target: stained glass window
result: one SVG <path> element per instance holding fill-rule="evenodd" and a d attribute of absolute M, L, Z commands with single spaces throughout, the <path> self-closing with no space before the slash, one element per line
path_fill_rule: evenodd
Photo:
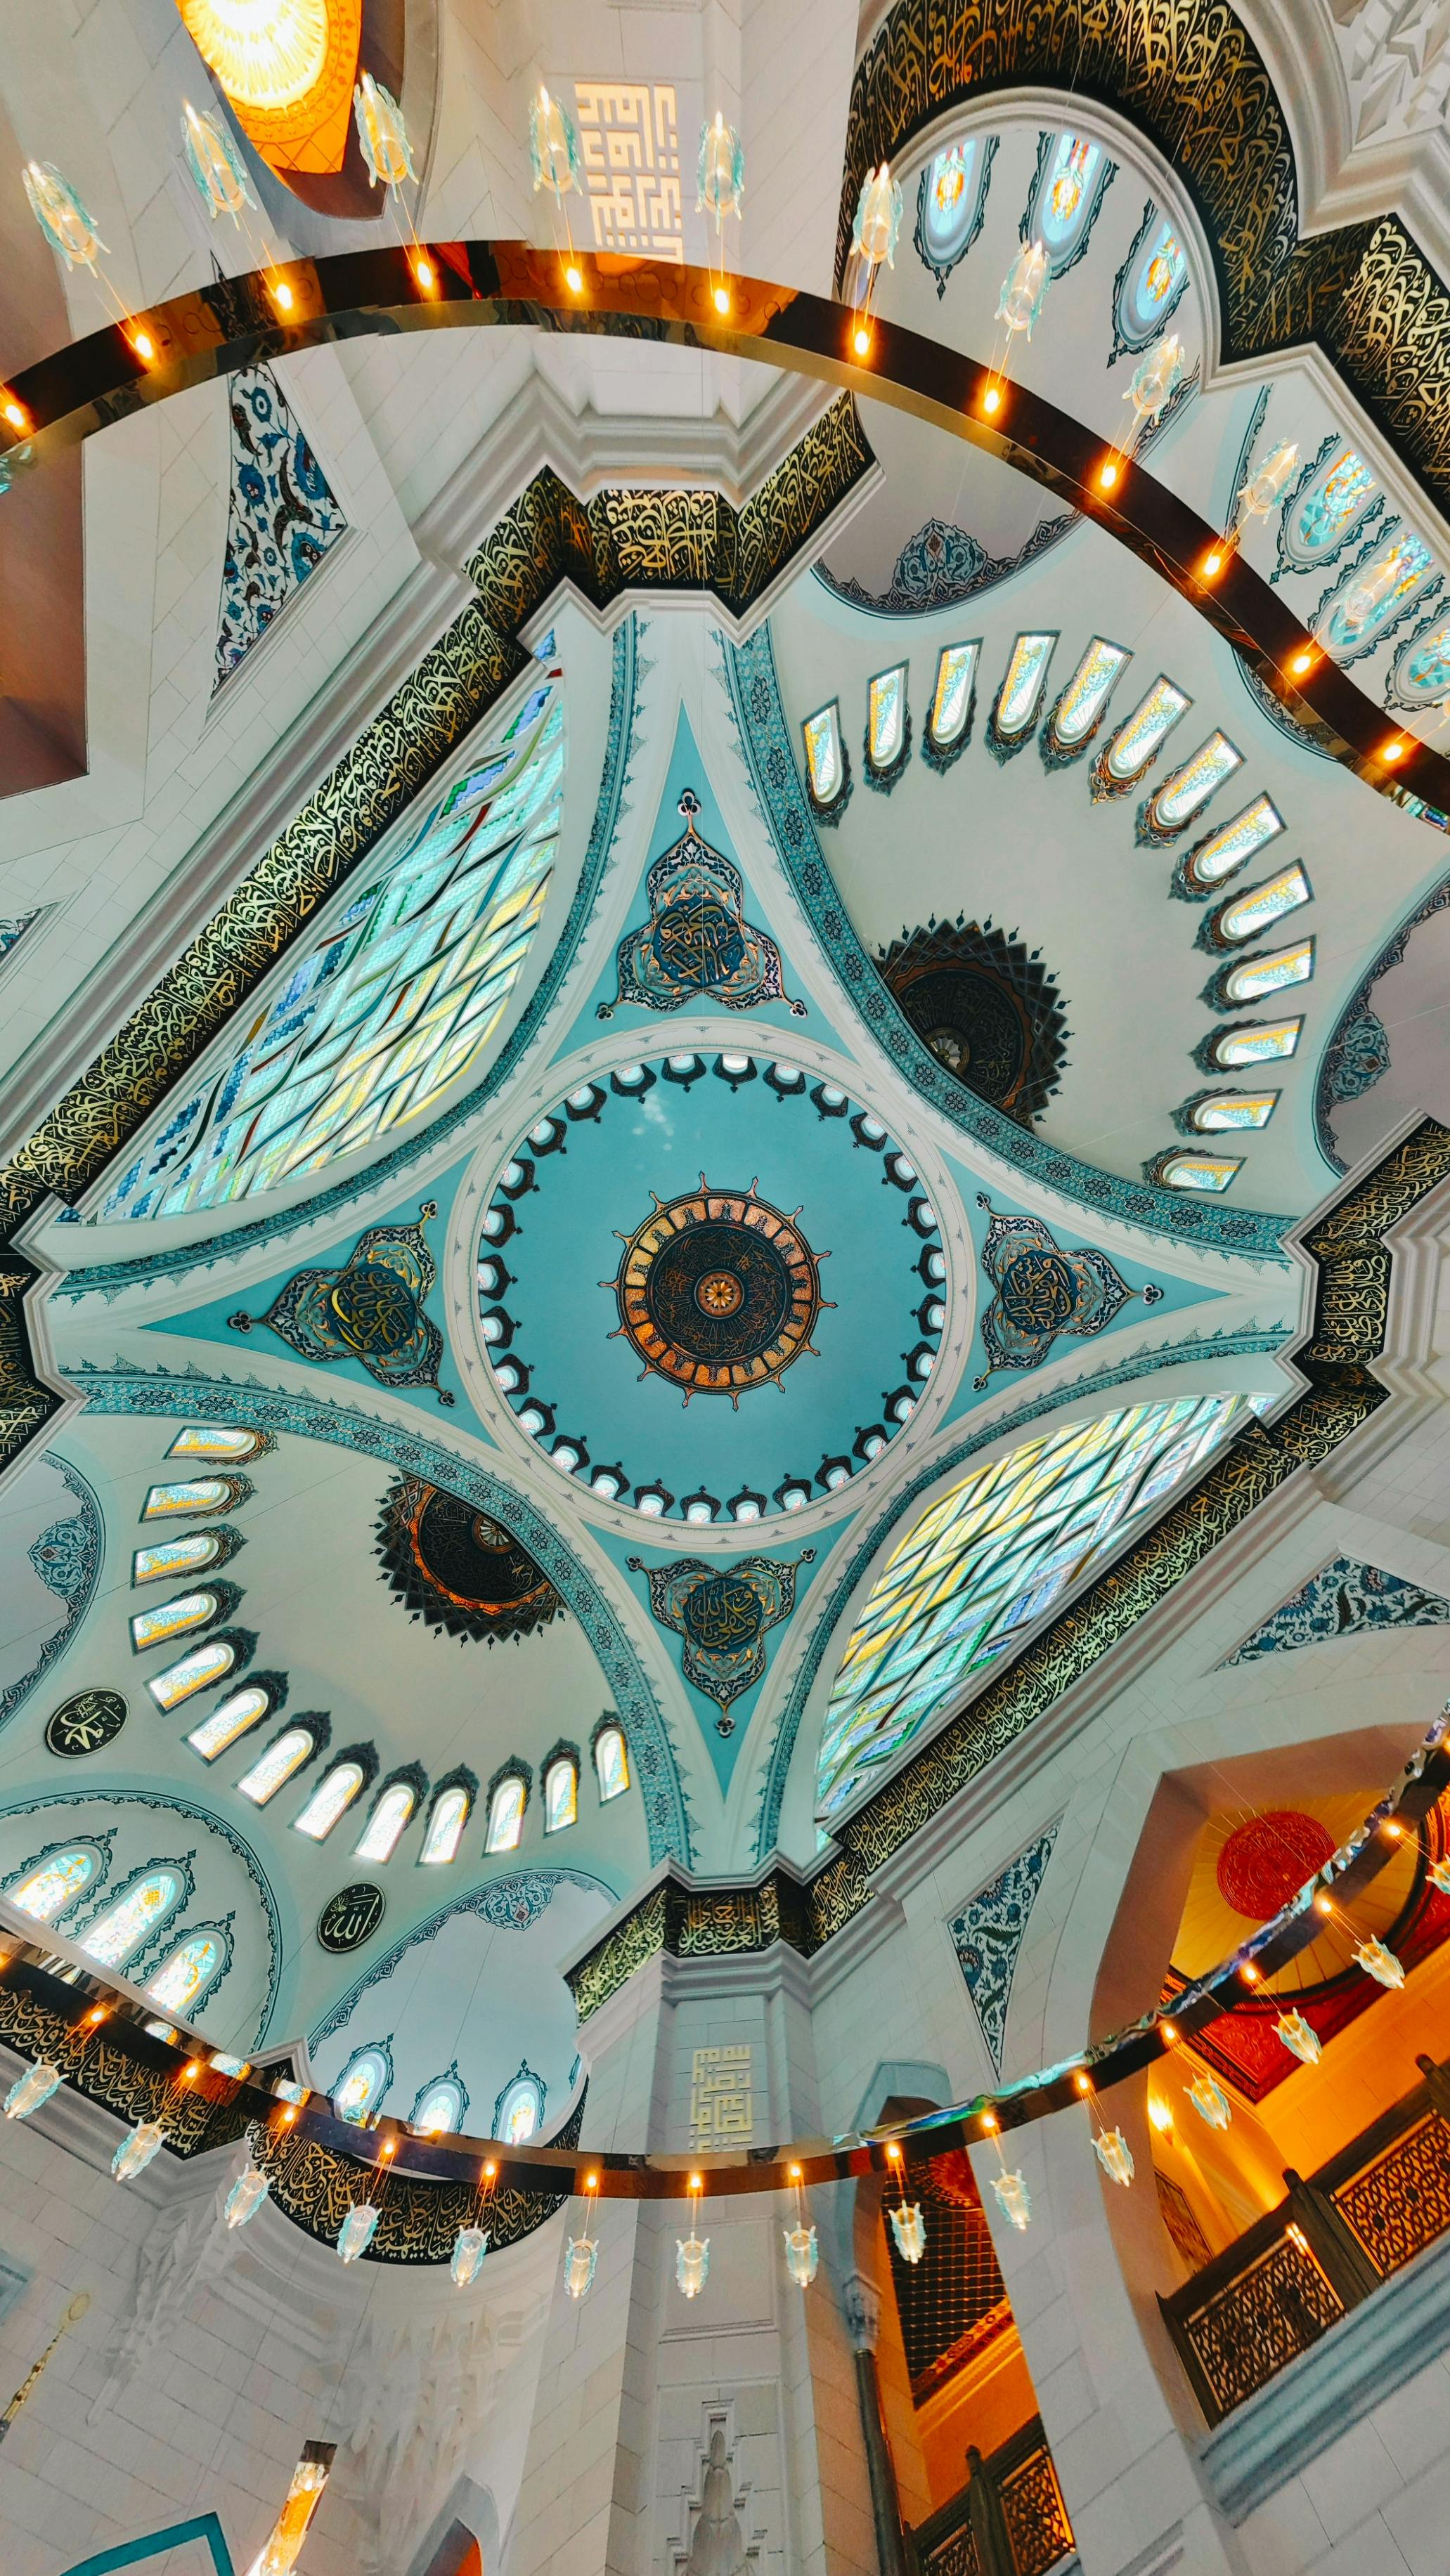
<path fill-rule="evenodd" d="M 82 1846 L 51 1853 L 14 1887 L 5 1891 L 9 1902 L 35 1919 L 52 1922 L 90 1883 L 99 1868 L 99 1853 L 92 1847 Z"/>
<path fill-rule="evenodd" d="M 144 1521 L 229 1508 L 237 1498 L 234 1480 L 223 1478 L 205 1478 L 155 1485 L 150 1487 L 142 1517 Z"/>
<path fill-rule="evenodd" d="M 526 1798 L 526 1787 L 521 1777 L 510 1773 L 496 1785 L 491 1797 L 485 1849 L 489 1854 L 516 1849 L 520 1841 Z"/>
<path fill-rule="evenodd" d="M 969 717 L 979 646 L 976 640 L 943 647 L 939 656 L 928 732 L 934 747 L 943 750 L 950 748 L 962 734 Z"/>
<path fill-rule="evenodd" d="M 426 2086 L 415 2104 L 412 2116 L 412 2126 L 426 2133 L 455 2135 L 461 2132 L 466 2109 L 466 2098 L 461 2084 L 455 2077 L 442 2077 Z"/>
<path fill-rule="evenodd" d="M 1082 745 L 1098 723 L 1110 692 L 1132 654 L 1103 638 L 1094 636 L 1057 703 L 1048 730 L 1053 748 L 1068 752 Z"/>
<path fill-rule="evenodd" d="M 947 277 L 973 243 L 980 228 L 997 140 L 973 136 L 959 139 L 938 152 L 922 176 L 919 193 L 916 244 L 925 263 L 936 277 L 938 294 L 943 293 Z"/>
<path fill-rule="evenodd" d="M 133 1614 L 130 1620 L 132 1651 L 139 1652 L 172 1639 L 205 1624 L 218 1614 L 217 1596 L 208 1589 L 179 1595 L 169 1601 Z"/>
<path fill-rule="evenodd" d="M 536 2134 L 542 2119 L 544 2104 L 544 2089 L 540 2079 L 522 2071 L 500 2096 L 495 2112 L 494 2136 L 502 2143 L 522 2144 Z"/>
<path fill-rule="evenodd" d="M 571 1826 L 576 1820 L 578 1780 L 575 1764 L 569 1758 L 560 1758 L 550 1765 L 545 1775 L 545 1831 L 552 1832 Z"/>
<path fill-rule="evenodd" d="M 1020 738 L 1034 724 L 1051 653 L 1057 639 L 1055 634 L 1043 633 L 1018 635 L 997 699 L 993 717 L 994 730 L 1004 743 Z"/>
<path fill-rule="evenodd" d="M 376 1862 L 384 1862 L 390 1858 L 417 1805 L 417 1792 L 407 1784 L 396 1783 L 383 1792 L 355 1848 L 357 1857 Z"/>
<path fill-rule="evenodd" d="M 1214 1039 L 1210 1050 L 1214 1063 L 1226 1069 L 1249 1066 L 1262 1062 L 1289 1058 L 1295 1053 L 1303 1025 L 1302 1016 L 1275 1024 L 1252 1025 L 1219 1033 Z"/>
<path fill-rule="evenodd" d="M 217 1980 L 226 1962 L 224 1936 L 218 1931 L 206 1931 L 190 1937 L 173 1951 L 143 1991 L 165 2010 L 182 2017 L 203 2000 Z"/>
<path fill-rule="evenodd" d="M 215 1532 L 201 1532 L 142 1547 L 134 1552 L 132 1580 L 136 1585 L 201 1571 L 217 1561 L 223 1551 L 221 1538 Z"/>
<path fill-rule="evenodd" d="M 1410 708 L 1441 705 L 1450 694 L 1450 619 L 1442 619 L 1427 631 L 1409 637 L 1398 649 L 1392 667 L 1388 694 L 1391 702 Z"/>
<path fill-rule="evenodd" d="M 619 1727 L 610 1726 L 601 1730 L 595 1740 L 593 1749 L 601 1802 L 607 1802 L 627 1790 L 630 1785 L 626 1741 Z"/>
<path fill-rule="evenodd" d="M 1188 263 L 1180 236 L 1170 221 L 1150 218 L 1146 239 L 1136 259 L 1130 259 L 1120 283 L 1117 315 L 1118 339 L 1131 352 L 1146 348 L 1170 318 L 1182 296 L 1188 281 Z"/>
<path fill-rule="evenodd" d="M 1368 560 L 1344 576 L 1337 594 L 1315 630 L 1327 652 L 1343 661 L 1356 660 L 1369 651 L 1386 626 L 1399 615 L 1433 571 L 1433 556 L 1423 539 L 1404 530 L 1381 545 Z"/>
<path fill-rule="evenodd" d="M 1249 889 L 1224 905 L 1215 917 L 1216 935 L 1223 941 L 1241 942 L 1261 934 L 1277 919 L 1312 899 L 1312 890 L 1302 865 L 1298 861 L 1268 881 Z"/>
<path fill-rule="evenodd" d="M 323 1840 L 362 1788 L 364 1777 L 363 1769 L 357 1762 L 346 1761 L 333 1765 L 313 1790 L 294 1822 L 295 1829 L 317 1841 Z"/>
<path fill-rule="evenodd" d="M 1314 942 L 1312 938 L 1256 959 L 1246 960 L 1228 970 L 1223 981 L 1224 998 L 1230 1002 L 1252 1002 L 1285 987 L 1312 978 L 1314 962 Z"/>
<path fill-rule="evenodd" d="M 466 1824 L 471 1804 L 468 1791 L 460 1786 L 442 1790 L 437 1798 L 430 1815 L 420 1859 L 422 1865 L 442 1865 L 453 1861 Z"/>
<path fill-rule="evenodd" d="M 1055 278 L 1071 267 L 1086 245 L 1087 232 L 1115 165 L 1107 159 L 1100 145 L 1064 130 L 1052 141 L 1023 231 L 1024 239 L 1040 239 L 1049 256 L 1051 275 Z"/>
<path fill-rule="evenodd" d="M 169 1457 L 191 1457 L 245 1462 L 258 1454 L 263 1444 L 263 1436 L 254 1430 L 216 1425 L 192 1425 L 182 1429 L 165 1454 Z"/>
<path fill-rule="evenodd" d="M 907 704 L 907 665 L 902 663 L 874 676 L 868 685 L 868 749 L 870 764 L 878 772 L 887 770 L 899 759 L 904 745 Z"/>
<path fill-rule="evenodd" d="M 844 784 L 844 763 L 841 744 L 838 702 L 833 701 L 805 720 L 802 728 L 810 791 L 815 803 L 823 808 L 833 804 Z"/>
<path fill-rule="evenodd" d="M 253 1022 L 239 1050 L 215 1069 L 124 1176 L 104 1206 L 107 1218 L 167 1215 L 232 1201 L 348 1155 L 424 1112 L 475 1057 L 507 1005 L 543 910 L 555 853 L 564 762 L 563 706 L 559 693 L 496 793 L 465 811 L 434 815 L 375 882 L 332 916 Z"/>
<path fill-rule="evenodd" d="M 188 1744 L 206 1760 L 213 1760 L 268 1713 L 273 1703 L 270 1694 L 260 1687 L 249 1685 L 229 1695 L 187 1738 Z"/>
<path fill-rule="evenodd" d="M 1284 548 L 1291 561 L 1305 570 L 1329 560 L 1363 520 L 1379 489 L 1372 471 L 1355 450 L 1339 445 L 1299 500 L 1285 505 Z"/>
<path fill-rule="evenodd" d="M 315 1739 L 308 1728 L 295 1727 L 285 1731 L 268 1746 L 237 1783 L 238 1792 L 260 1806 L 266 1803 L 295 1771 L 310 1757 L 315 1748 Z"/>
<path fill-rule="evenodd" d="M 1113 737 L 1107 749 L 1104 764 L 1108 777 L 1119 786 L 1132 785 L 1156 756 L 1168 734 L 1193 701 L 1165 676 L 1160 674 L 1138 706 Z"/>
<path fill-rule="evenodd" d="M 1149 814 L 1154 827 L 1164 832 L 1182 829 L 1242 762 L 1242 755 L 1220 731 L 1213 732 L 1198 750 L 1166 779 L 1150 801 Z"/>
<path fill-rule="evenodd" d="M 1152 1498 L 1187 1476 L 1229 1434 L 1242 1399 L 1217 1395 L 1144 1404 L 1056 1430 L 980 1468 L 929 1506 L 895 1550 L 878 1578 L 847 1644 L 823 1724 L 817 1770 L 819 1816 L 831 1820 L 924 1727 L 947 1710 L 966 1678 L 1013 1645 L 1062 1593 L 1105 1560 Z"/>
<path fill-rule="evenodd" d="M 1191 1152 L 1174 1152 L 1161 1157 L 1156 1176 L 1164 1186 L 1198 1193 L 1219 1194 L 1227 1189 L 1242 1166 L 1242 1159 L 1222 1158 Z"/>
<path fill-rule="evenodd" d="M 236 1663 L 236 1648 L 225 1639 L 213 1639 L 193 1647 L 175 1663 L 148 1677 L 147 1686 L 161 1708 L 169 1710 L 197 1692 L 224 1678 Z"/>
<path fill-rule="evenodd" d="M 1189 1114 L 1192 1125 L 1201 1132 L 1212 1132 L 1262 1128 L 1267 1125 L 1280 1096 L 1278 1090 L 1257 1094 L 1224 1094 L 1198 1103 Z"/>
<path fill-rule="evenodd" d="M 380 2101 L 391 2080 L 392 2069 L 386 2054 L 378 2048 L 369 2048 L 356 2053 L 347 2065 L 332 2096 L 333 2108 L 339 2118 L 357 2124 L 364 2123 L 374 2105 Z"/>
<path fill-rule="evenodd" d="M 1185 857 L 1182 874 L 1189 884 L 1204 889 L 1223 883 L 1240 869 L 1265 844 L 1284 830 L 1283 820 L 1267 794 L 1259 794 L 1241 813 L 1212 833 Z"/>
<path fill-rule="evenodd" d="M 180 1873 L 173 1868 L 159 1867 L 144 1874 L 80 1936 L 80 1945 L 88 1954 L 107 1966 L 119 1967 L 177 1910 L 186 1893 Z"/>

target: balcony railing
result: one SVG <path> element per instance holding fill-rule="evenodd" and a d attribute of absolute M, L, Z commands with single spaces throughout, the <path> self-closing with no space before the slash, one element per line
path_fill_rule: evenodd
<path fill-rule="evenodd" d="M 974 2448 L 967 2452 L 968 2481 L 964 2489 L 909 2535 L 918 2576 L 1046 2576 L 1072 2556 L 1075 2544 L 1041 2422 L 1036 2417 L 986 2459 Z"/>
<path fill-rule="evenodd" d="M 1284 2200 L 1159 2306 L 1210 2427 L 1217 2424 L 1304 2352 L 1391 2276 L 1450 2230 L 1450 2070 L 1421 2055 L 1422 2082 L 1306 2180 L 1286 2168 Z"/>

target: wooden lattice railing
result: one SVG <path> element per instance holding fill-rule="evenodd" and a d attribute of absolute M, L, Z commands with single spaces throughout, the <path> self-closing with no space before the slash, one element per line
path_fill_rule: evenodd
<path fill-rule="evenodd" d="M 1033 2418 L 985 2460 L 974 2448 L 967 2453 L 968 2479 L 965 2487 L 910 2534 L 910 2553 L 919 2576 L 1045 2576 L 1073 2553 L 1074 2541 L 1040 2418 Z"/>

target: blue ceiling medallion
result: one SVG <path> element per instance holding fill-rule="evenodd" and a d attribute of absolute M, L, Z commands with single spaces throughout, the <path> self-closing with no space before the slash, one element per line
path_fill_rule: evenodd
<path fill-rule="evenodd" d="M 656 1199 L 654 1212 L 628 1238 L 614 1286 L 620 1317 L 618 1329 L 645 1363 L 640 1376 L 656 1373 L 682 1388 L 686 1406 L 694 1394 L 727 1393 L 736 1407 L 743 1392 L 774 1383 L 797 1358 L 814 1350 L 809 1337 L 822 1307 L 818 1258 L 795 1222 L 800 1210 L 783 1214 L 753 1193 L 710 1189 L 702 1172 L 698 1189 L 667 1203 Z"/>
<path fill-rule="evenodd" d="M 431 1384 L 441 1404 L 452 1406 L 455 1397 L 437 1384 L 444 1343 L 439 1328 L 423 1311 L 423 1301 L 435 1283 L 436 1267 L 421 1227 L 438 1213 L 432 1200 L 420 1208 L 418 1223 L 410 1226 L 380 1225 L 362 1233 L 343 1267 L 295 1273 L 265 1315 L 254 1317 L 241 1311 L 227 1318 L 230 1328 L 246 1334 L 257 1323 L 273 1331 L 304 1359 L 323 1363 L 354 1357 L 378 1383 L 393 1390 Z"/>
<path fill-rule="evenodd" d="M 795 1606 L 795 1577 L 800 1564 L 814 1562 L 815 1550 L 807 1549 L 795 1561 L 752 1556 L 725 1567 L 688 1558 L 650 1569 L 637 1556 L 627 1559 L 630 1570 L 646 1573 L 652 1614 L 658 1623 L 683 1637 L 682 1670 L 688 1684 L 718 1704 L 717 1732 L 726 1737 L 735 1731 L 729 1705 L 762 1678 L 766 1668 L 765 1634 L 790 1616 Z"/>
<path fill-rule="evenodd" d="M 1042 1365 L 1059 1333 L 1085 1338 L 1103 1330 L 1138 1291 L 1130 1289 L 1105 1255 L 1093 1248 L 1064 1251 L 1044 1224 L 1032 1217 L 996 1214 L 985 1195 L 978 1193 L 978 1205 L 989 1212 L 990 1224 L 980 1260 L 996 1292 L 981 1321 L 988 1366 L 973 1386 L 983 1390 L 996 1369 L 1028 1370 Z M 1165 1292 L 1151 1284 L 1141 1292 L 1145 1304 L 1157 1303 Z"/>
<path fill-rule="evenodd" d="M 614 1001 L 600 1004 L 597 1016 L 607 1020 L 622 1003 L 666 1013 L 707 998 L 732 1010 L 751 1010 L 770 1000 L 783 999 L 794 1016 L 805 1016 L 805 1004 L 784 995 L 780 951 L 770 936 L 744 919 L 744 881 L 739 869 L 698 835 L 694 821 L 701 808 L 693 789 L 685 788 L 677 808 L 685 819 L 685 832 L 652 864 L 645 883 L 650 920 L 621 941 L 616 960 L 618 990 Z"/>

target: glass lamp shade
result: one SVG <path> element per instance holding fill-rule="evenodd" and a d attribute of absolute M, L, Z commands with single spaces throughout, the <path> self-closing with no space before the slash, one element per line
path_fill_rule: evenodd
<path fill-rule="evenodd" d="M 1129 2146 L 1120 2129 L 1104 2130 L 1094 2137 L 1093 2145 L 1103 2169 L 1114 2182 L 1126 2187 L 1132 2182 L 1136 2167 Z"/>
<path fill-rule="evenodd" d="M 1226 2129 L 1231 2119 L 1231 2107 L 1227 2096 L 1208 2071 L 1201 2069 L 1196 2073 L 1192 2083 L 1184 2088 L 1186 2096 L 1207 2125 L 1216 2130 Z"/>
<path fill-rule="evenodd" d="M 1302 2013 L 1296 2008 L 1280 2014 L 1276 2024 L 1277 2034 L 1285 2046 L 1305 2064 L 1318 2064 L 1322 2052 L 1319 2037 Z"/>
<path fill-rule="evenodd" d="M 688 2300 L 696 2297 L 707 2281 L 709 2266 L 709 2240 L 700 2238 L 693 2231 L 686 2241 L 677 2240 L 676 2280 L 682 2293 Z"/>
<path fill-rule="evenodd" d="M 246 2224 L 270 2192 L 271 2182 L 268 2175 L 249 2162 L 228 2193 L 224 2206 L 225 2223 L 228 2229 L 235 2230 Z"/>
<path fill-rule="evenodd" d="M 887 2211 L 898 2252 L 906 2263 L 914 2265 L 921 2260 L 925 2250 L 926 2236 L 923 2214 L 919 2204 L 905 2204 Z"/>
<path fill-rule="evenodd" d="M 800 2222 L 795 2227 L 783 2230 L 787 2265 L 793 2281 L 804 2290 L 810 2286 L 816 2276 L 819 2260 L 816 2226 Z"/>
<path fill-rule="evenodd" d="M 1431 1862 L 1428 1869 L 1428 1875 L 1431 1882 L 1440 1893 L 1450 1895 L 1450 1854 Z"/>
<path fill-rule="evenodd" d="M 370 2244 L 376 2232 L 380 2215 L 378 2206 L 365 2201 L 352 2205 L 342 2223 L 337 2236 L 337 2252 L 343 2263 L 350 2263 L 358 2259 Z"/>
<path fill-rule="evenodd" d="M 60 2071 L 47 2061 L 40 2061 L 27 2070 L 6 2092 L 3 2107 L 6 2119 L 21 2120 L 27 2118 L 54 2094 L 62 2082 Z"/>
<path fill-rule="evenodd" d="M 146 2168 L 158 2152 L 166 2134 L 160 2121 L 141 2121 L 121 2143 L 113 2156 L 111 2168 L 114 2178 L 119 2181 L 131 2179 Z"/>
<path fill-rule="evenodd" d="M 1004 2215 L 1015 2230 L 1024 2232 L 1031 2218 L 1031 2202 L 1028 2188 L 1021 2172 L 1003 2172 L 991 2178 L 991 2187 Z"/>
<path fill-rule="evenodd" d="M 566 2294 L 576 2302 L 583 2299 L 592 2285 L 597 2265 L 599 2247 L 598 2240 L 585 2235 L 567 2240 L 564 2273 Z"/>
<path fill-rule="evenodd" d="M 452 2278 L 456 2286 L 466 2289 L 476 2279 L 489 2243 L 490 2231 L 473 2226 L 465 2226 L 459 2230 L 452 2253 L 450 2267 Z"/>
<path fill-rule="evenodd" d="M 1354 1957 L 1367 1973 L 1383 1986 L 1392 1989 L 1402 1988 L 1405 1982 L 1405 1971 L 1398 1957 L 1375 1936 L 1368 1936 L 1355 1948 Z"/>

